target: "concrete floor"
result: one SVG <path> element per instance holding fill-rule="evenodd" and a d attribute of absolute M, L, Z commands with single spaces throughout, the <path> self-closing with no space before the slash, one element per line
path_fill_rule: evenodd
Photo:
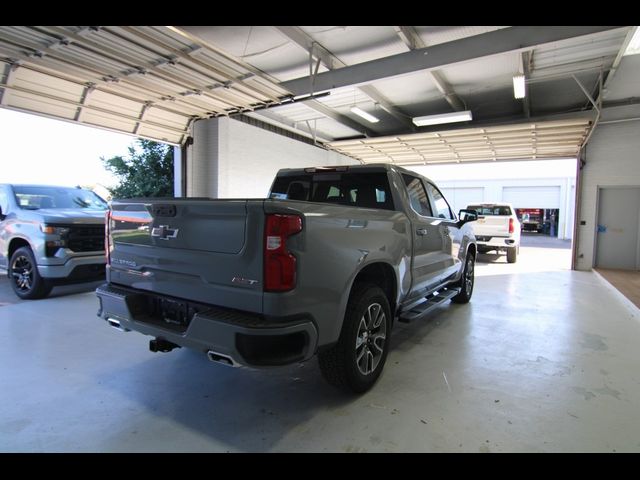
<path fill-rule="evenodd" d="M 593 273 L 571 272 L 555 264 L 569 257 L 565 248 L 523 247 L 517 264 L 507 264 L 504 256 L 483 255 L 478 262 L 475 292 L 470 305 L 449 305 L 413 324 L 395 326 L 386 367 L 375 388 L 361 397 L 345 396 L 323 382 L 314 359 L 306 364 L 265 371 L 238 370 L 211 363 L 199 353 L 182 349 L 164 355 L 148 352 L 148 338 L 135 332 L 121 334 L 96 317 L 97 301 L 92 291 L 61 295 L 45 300 L 10 304 L 0 308 L 0 452 L 215 452 L 224 451 L 455 452 L 640 452 L 640 312 L 623 301 Z"/>

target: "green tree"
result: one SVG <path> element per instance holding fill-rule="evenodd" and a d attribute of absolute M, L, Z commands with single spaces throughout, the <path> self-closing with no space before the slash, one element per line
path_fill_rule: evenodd
<path fill-rule="evenodd" d="M 130 146 L 128 157 L 117 156 L 107 159 L 100 157 L 106 169 L 113 173 L 120 181 L 119 185 L 109 189 L 114 198 L 157 197 L 172 197 L 174 193 L 173 148 L 172 146 L 143 139 L 136 139 L 137 148 Z"/>

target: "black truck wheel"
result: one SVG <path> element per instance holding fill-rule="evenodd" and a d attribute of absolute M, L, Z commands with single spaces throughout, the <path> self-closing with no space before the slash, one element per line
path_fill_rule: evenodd
<path fill-rule="evenodd" d="M 41 277 L 38 271 L 34 255 L 29 247 L 20 247 L 11 256 L 9 274 L 11 285 L 17 296 L 23 299 L 38 299 L 46 297 L 51 291 L 53 287 L 47 283 L 45 279 Z"/>
<path fill-rule="evenodd" d="M 468 252 L 467 255 L 464 269 L 459 283 L 457 286 L 461 287 L 461 292 L 452 298 L 452 302 L 460 304 L 468 303 L 470 300 L 473 292 L 474 282 L 474 273 L 475 257 L 472 253 Z"/>
<path fill-rule="evenodd" d="M 341 333 L 338 342 L 332 347 L 318 354 L 319 364 L 323 377 L 331 384 L 341 389 L 357 393 L 365 392 L 372 387 L 380 375 L 386 360 L 389 347 L 391 328 L 391 315 L 389 303 L 383 291 L 378 287 L 372 284 L 361 284 L 355 286 L 348 303 Z"/>
<path fill-rule="evenodd" d="M 516 263 L 517 259 L 518 247 L 510 247 L 508 248 L 507 249 L 507 262 L 510 263 Z"/>

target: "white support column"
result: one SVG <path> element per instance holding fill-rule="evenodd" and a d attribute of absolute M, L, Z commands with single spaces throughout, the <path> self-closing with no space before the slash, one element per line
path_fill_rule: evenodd
<path fill-rule="evenodd" d="M 566 225 L 569 207 L 567 195 L 568 185 L 568 179 L 564 179 L 564 180 L 560 182 L 560 202 L 558 216 L 557 238 L 560 240 L 566 239 L 565 232 L 566 234 Z"/>
<path fill-rule="evenodd" d="M 182 190 L 182 150 L 180 146 L 174 146 L 173 149 L 174 171 L 174 197 L 180 197 L 184 196 Z"/>
<path fill-rule="evenodd" d="M 220 141 L 219 124 L 221 119 L 207 119 L 196 121 L 193 126 L 193 145 L 188 149 L 187 188 L 186 195 L 190 197 L 203 197 L 218 198 L 219 186 L 219 156 Z"/>
<path fill-rule="evenodd" d="M 193 143 L 187 151 L 186 183 L 187 187 L 186 196 L 191 197 L 232 198 L 265 198 L 278 170 L 284 168 L 298 168 L 320 166 L 356 164 L 355 160 L 335 152 L 315 146 L 226 117 L 213 119 L 199 120 L 193 124 Z"/>

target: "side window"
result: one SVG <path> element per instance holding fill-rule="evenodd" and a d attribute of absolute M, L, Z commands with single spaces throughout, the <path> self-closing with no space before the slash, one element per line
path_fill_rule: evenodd
<path fill-rule="evenodd" d="M 427 187 L 431 196 L 433 200 L 436 213 L 436 217 L 452 220 L 454 217 L 448 204 L 445 198 L 435 186 L 430 183 L 427 183 Z"/>
<path fill-rule="evenodd" d="M 413 209 L 422 216 L 432 217 L 433 215 L 424 186 L 419 178 L 404 174 L 402 176 L 408 191 L 410 202 Z"/>

